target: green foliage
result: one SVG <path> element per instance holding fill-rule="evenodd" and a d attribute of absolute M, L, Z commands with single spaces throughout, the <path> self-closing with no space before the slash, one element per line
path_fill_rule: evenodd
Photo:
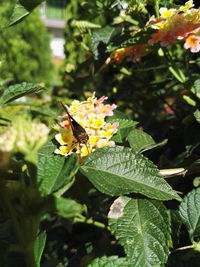
<path fill-rule="evenodd" d="M 74 175 L 76 174 L 78 167 L 77 159 L 75 155 L 73 155 L 67 160 L 63 157 L 57 157 L 53 154 L 53 150 L 50 155 L 49 153 L 49 149 L 47 153 L 45 148 L 43 148 L 39 153 L 39 159 L 37 169 L 38 169 L 37 176 L 37 181 L 39 185 L 39 191 L 40 189 L 42 195 L 44 196 L 49 195 L 56 192 L 60 189 L 64 187 L 66 188 L 66 186 L 72 183 Z M 47 146 L 49 146 L 48 143 Z"/>
<path fill-rule="evenodd" d="M 5 28 L 1 30 L 0 37 L 0 47 L 1 54 L 0 58 L 1 64 L 1 79 L 8 79 L 10 83 L 33 82 L 43 82 L 49 85 L 52 83 L 52 76 L 53 64 L 51 60 L 51 53 L 49 45 L 49 41 L 50 39 L 45 27 L 41 21 L 39 17 L 39 11 L 34 11 L 27 19 L 19 24 L 9 28 Z M 13 3 L 8 1 L 1 1 L 0 13 L 2 26 L 8 25 L 8 20 L 13 8 Z"/>
<path fill-rule="evenodd" d="M 103 193 L 113 196 L 126 194 L 135 192 L 136 193 L 140 193 L 151 198 L 162 200 L 167 200 L 175 198 L 178 198 L 178 196 L 170 187 L 165 181 L 165 180 L 161 178 L 155 165 L 142 155 L 137 153 L 133 153 L 131 149 L 119 146 L 115 146 L 117 147 L 111 148 L 107 147 L 99 149 L 90 155 L 85 161 L 81 168 L 82 173 L 87 176 L 90 181 L 95 185 L 95 187 Z"/>
<path fill-rule="evenodd" d="M 113 37 L 117 35 L 117 32 L 119 35 L 119 31 L 117 28 L 109 26 L 106 26 L 101 29 L 94 31 L 92 37 L 92 51 L 95 57 L 95 59 L 98 59 L 98 57 L 102 52 L 106 50 L 106 46 L 110 43 Z"/>
<path fill-rule="evenodd" d="M 200 110 L 196 110 L 194 113 L 194 115 L 198 123 L 199 122 L 200 124 Z"/>
<path fill-rule="evenodd" d="M 80 204 L 73 200 L 60 197 L 59 198 L 55 198 L 55 209 L 58 215 L 64 218 L 67 218 L 74 217 L 82 212 L 82 208 Z"/>
<path fill-rule="evenodd" d="M 113 202 L 108 215 L 109 219 L 109 223 L 112 232 L 123 247 L 132 266 L 162 266 L 167 260 L 169 253 L 168 244 L 170 240 L 170 227 L 167 210 L 161 202 L 152 200 L 142 199 L 133 199 L 126 197 L 120 197 Z"/>
<path fill-rule="evenodd" d="M 153 30 L 147 28 L 146 23 L 151 15 L 159 16 L 159 7 L 176 8 L 177 1 L 169 0 L 124 1 L 108 0 L 84 1 L 76 0 L 67 2 L 66 13 L 65 47 L 66 59 L 62 67 L 63 75 L 63 88 L 44 93 L 41 97 L 30 97 L 29 94 L 38 94 L 43 88 L 42 82 L 50 82 L 52 74 L 50 64 L 47 58 L 48 50 L 42 39 L 48 40 L 42 26 L 38 20 L 38 14 L 33 10 L 42 0 L 30 1 L 19 0 L 12 4 L 2 1 L 2 27 L 10 23 L 10 27 L 2 30 L 0 38 L 2 52 L 0 93 L 0 192 L 1 218 L 0 241 L 1 245 L 0 258 L 0 265 L 36 267 L 43 266 L 124 266 L 150 267 L 199 266 L 200 256 L 200 190 L 199 186 L 200 168 L 200 112 L 199 108 L 200 88 L 199 68 L 200 64 L 199 53 L 192 54 L 182 47 L 182 39 L 164 48 L 159 44 L 149 47 L 148 53 L 138 61 L 129 54 L 114 61 L 111 53 L 117 49 L 147 43 Z M 70 98 L 89 96 L 95 90 L 97 95 L 105 95 L 110 97 L 109 101 L 117 104 L 120 111 L 115 111 L 113 116 L 108 117 L 107 123 L 119 123 L 118 130 L 111 140 L 116 142 L 116 146 L 99 148 L 83 159 L 75 153 L 73 145 L 89 149 L 85 144 L 73 143 L 70 156 L 66 157 L 55 154 L 55 135 L 59 129 L 59 116 L 63 114 L 59 100 L 70 105 Z M 39 130 L 31 130 L 32 117 L 37 118 L 37 123 L 49 125 L 50 130 L 47 144 L 42 146 L 39 141 L 48 137 Z M 26 123 L 19 124 L 21 118 L 27 118 Z M 85 101 L 81 108 L 88 108 Z M 16 134 L 17 140 L 12 141 Z"/>
<path fill-rule="evenodd" d="M 98 258 L 94 260 L 91 264 L 88 265 L 88 267 L 116 267 L 114 266 L 119 267 L 127 267 L 132 266 L 128 263 L 127 259 L 123 258 L 119 258 L 116 256 L 112 256 L 108 257 L 104 256 L 102 258 Z"/>
<path fill-rule="evenodd" d="M 34 253 L 36 261 L 36 266 L 39 267 L 40 265 L 41 257 L 45 246 L 46 240 L 46 234 L 45 232 L 41 232 L 37 237 L 37 238 L 34 245 Z"/>
<path fill-rule="evenodd" d="M 122 143 L 132 129 L 132 128 L 138 123 L 130 120 L 124 119 L 115 119 L 115 121 L 119 123 L 118 130 L 117 134 L 111 139 L 115 141 L 115 142 Z M 107 121 L 111 121 L 113 120 L 109 120 Z"/>
<path fill-rule="evenodd" d="M 41 91 L 42 90 L 42 86 L 39 84 L 29 83 L 23 82 L 25 83 L 17 84 L 10 86 L 3 91 L 3 93 L 0 98 L 0 105 L 2 105 L 11 102 L 16 99 L 26 95 L 29 94 L 37 93 Z"/>
<path fill-rule="evenodd" d="M 12 15 L 9 22 L 9 26 L 11 26 L 17 23 L 18 23 L 28 15 L 29 15 L 31 11 L 41 3 L 45 1 L 43 0 L 18 0 L 15 4 L 12 13 Z"/>
<path fill-rule="evenodd" d="M 134 129 L 130 131 L 127 137 L 127 139 L 130 145 L 134 152 L 142 152 L 155 148 L 160 147 L 166 144 L 167 142 L 167 140 L 163 140 L 162 142 L 156 144 L 152 137 L 145 132 L 141 130 L 137 129 Z"/>
<path fill-rule="evenodd" d="M 192 190 L 184 199 L 179 208 L 179 213 L 183 223 L 185 224 L 190 235 L 191 240 L 193 241 L 195 238 L 200 236 L 200 210 L 199 206 L 200 196 L 200 188 L 199 188 Z"/>

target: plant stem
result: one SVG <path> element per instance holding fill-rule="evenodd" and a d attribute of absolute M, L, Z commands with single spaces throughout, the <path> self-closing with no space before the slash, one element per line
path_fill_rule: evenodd
<path fill-rule="evenodd" d="M 88 220 L 85 216 L 79 215 L 75 220 L 75 222 L 82 222 L 95 225 L 96 226 L 102 228 L 106 228 L 106 225 L 100 222 L 96 221 L 95 222 L 92 218 L 88 218 Z"/>
<path fill-rule="evenodd" d="M 166 48 L 164 49 L 163 47 L 162 51 L 165 57 L 166 61 L 167 62 L 169 67 L 168 68 L 169 70 L 176 79 L 181 83 L 185 83 L 186 79 L 186 78 L 183 72 L 177 65 L 175 61 L 172 57 L 172 56 Z"/>
<path fill-rule="evenodd" d="M 159 1 L 155 0 L 154 8 L 156 15 L 156 17 L 159 17 Z"/>

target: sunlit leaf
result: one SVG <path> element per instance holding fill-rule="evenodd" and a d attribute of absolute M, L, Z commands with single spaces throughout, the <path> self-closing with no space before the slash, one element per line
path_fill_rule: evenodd
<path fill-rule="evenodd" d="M 196 110 L 194 113 L 194 116 L 197 122 L 200 123 L 200 110 Z"/>
<path fill-rule="evenodd" d="M 170 240 L 170 225 L 167 210 L 165 206 L 160 201 L 144 199 L 133 199 L 126 197 L 119 197 L 112 205 L 108 214 L 110 227 L 112 232 L 121 245 L 124 247 L 125 252 L 131 263 L 131 266 L 143 267 L 162 266 L 166 263 L 169 253 L 168 245 Z"/>
<path fill-rule="evenodd" d="M 14 7 L 13 12 L 10 19 L 9 26 L 11 26 L 19 22 L 32 12 L 33 9 L 37 7 L 40 3 L 44 2 L 46 0 L 17 0 L 17 1 Z"/>
<path fill-rule="evenodd" d="M 184 198 L 182 203 L 180 205 L 179 209 L 179 213 L 183 223 L 184 223 L 187 228 L 188 231 L 191 238 L 192 239 L 200 236 L 200 188 L 197 188 L 188 193 L 188 195 Z"/>
<path fill-rule="evenodd" d="M 76 216 L 76 215 L 81 213 L 82 209 L 82 206 L 78 203 L 75 201 L 71 199 L 67 199 L 62 197 L 57 198 L 56 196 L 55 198 L 55 209 L 58 215 L 64 217 L 64 218 L 68 218 Z"/>
<path fill-rule="evenodd" d="M 109 120 L 111 121 L 118 122 L 119 124 L 117 132 L 112 138 L 112 140 L 118 143 L 122 143 L 128 135 L 133 128 L 137 123 L 137 122 L 131 120 L 123 119 L 117 119 L 113 120 Z"/>
<path fill-rule="evenodd" d="M 162 146 L 166 144 L 167 140 L 165 140 L 162 142 L 156 144 L 152 137 L 143 131 L 138 129 L 132 129 L 130 133 L 128 135 L 127 139 L 130 145 L 133 150 L 133 151 L 138 152 L 144 152 L 144 151 L 152 149 L 157 147 Z"/>
<path fill-rule="evenodd" d="M 78 169 L 78 163 L 76 155 L 74 154 L 67 158 L 61 157 L 52 153 L 52 149 L 53 149 L 51 145 L 49 145 L 42 150 L 40 151 L 37 169 L 38 169 L 37 174 L 37 181 L 39 185 L 40 190 L 43 195 L 47 195 L 58 191 L 69 185 L 71 186 L 73 181 L 74 181 L 74 176 Z"/>
<path fill-rule="evenodd" d="M 42 84 L 29 83 L 23 82 L 23 83 L 10 86 L 11 87 L 6 88 L 0 98 L 0 105 L 2 105 L 10 102 L 23 96 L 30 94 L 37 93 L 44 89 L 41 85 Z"/>
<path fill-rule="evenodd" d="M 45 231 L 43 232 L 38 235 L 36 240 L 34 244 L 34 253 L 36 264 L 37 267 L 40 267 L 40 262 L 43 251 L 45 246 L 46 240 L 46 233 Z"/>
<path fill-rule="evenodd" d="M 120 258 L 117 256 L 112 256 L 106 257 L 108 256 L 102 256 L 104 257 L 94 259 L 88 266 L 89 267 L 131 267 L 131 265 L 126 258 Z"/>
<path fill-rule="evenodd" d="M 196 80 L 194 83 L 194 87 L 197 95 L 200 94 L 200 79 Z"/>
<path fill-rule="evenodd" d="M 151 198 L 162 200 L 167 200 L 176 198 L 180 199 L 176 193 L 165 180 L 161 177 L 157 168 L 153 163 L 141 154 L 133 152 L 130 148 L 117 146 L 115 147 L 105 147 L 97 150 L 88 156 L 87 158 L 81 166 L 80 170 L 90 181 L 95 187 L 103 193 L 113 196 L 123 195 L 130 193 L 138 193 L 143 194 Z"/>

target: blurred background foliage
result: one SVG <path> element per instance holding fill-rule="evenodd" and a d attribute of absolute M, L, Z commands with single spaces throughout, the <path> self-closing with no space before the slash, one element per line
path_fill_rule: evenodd
<path fill-rule="evenodd" d="M 41 20 L 39 10 L 35 10 L 31 15 L 26 18 L 26 20 L 13 27 L 7 28 L 2 30 L 0 36 L 0 59 L 1 63 L 0 70 L 1 75 L 0 79 L 8 82 L 6 83 L 13 84 L 23 82 L 43 82 L 48 86 L 52 85 L 53 81 L 52 77 L 53 69 L 53 65 L 51 57 L 51 52 L 49 44 L 50 38 L 49 34 L 47 32 L 46 28 Z M 8 25 L 9 18 L 12 12 L 15 2 L 11 0 L 0 0 L 0 11 L 1 25 Z"/>

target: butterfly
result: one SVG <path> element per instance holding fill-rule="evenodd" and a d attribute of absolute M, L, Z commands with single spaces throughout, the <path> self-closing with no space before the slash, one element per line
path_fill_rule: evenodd
<path fill-rule="evenodd" d="M 73 135 L 77 140 L 79 144 L 84 144 L 87 148 L 87 143 L 89 139 L 89 137 L 87 133 L 83 127 L 69 114 L 68 110 L 65 105 L 61 102 L 61 103 L 67 114 L 70 121 Z"/>

